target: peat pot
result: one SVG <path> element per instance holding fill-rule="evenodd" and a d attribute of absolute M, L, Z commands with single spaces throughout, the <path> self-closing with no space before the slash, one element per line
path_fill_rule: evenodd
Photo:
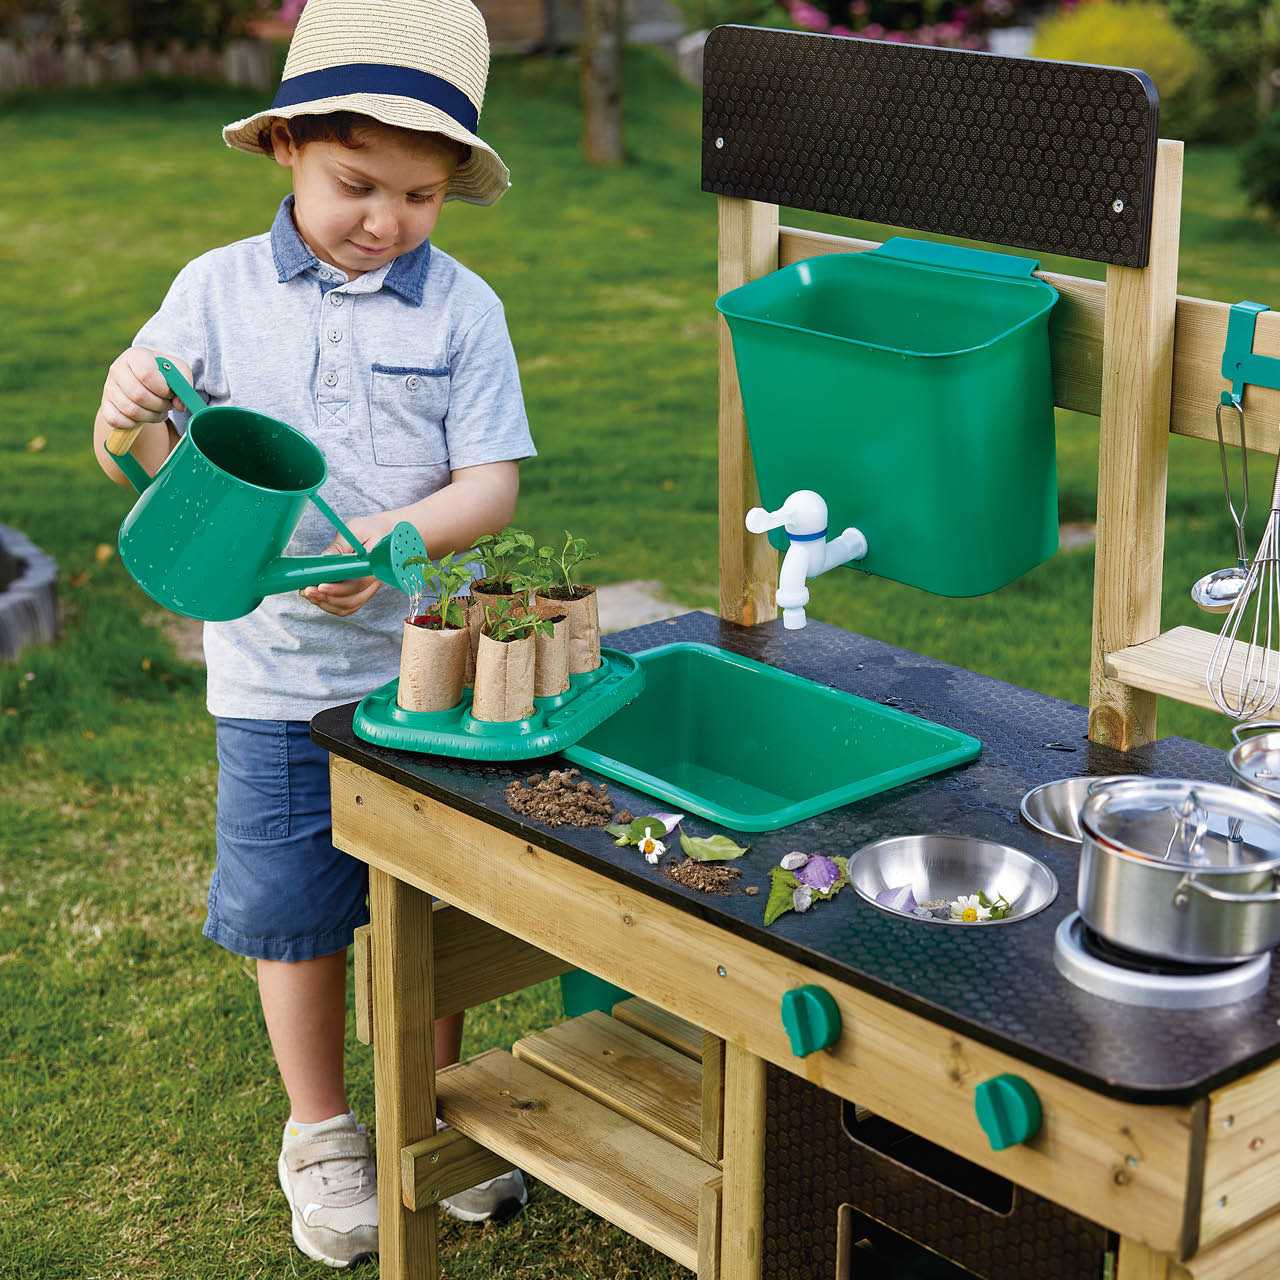
<path fill-rule="evenodd" d="M 1113 945 L 1146 955 L 1189 963 L 1207 964 L 1243 961 L 1280 945 L 1280 806 L 1259 796 L 1227 786 L 1181 780 L 1142 778 L 1112 782 L 1093 789 L 1080 814 L 1082 841 L 1078 888 L 1079 909 L 1084 922 Z"/>

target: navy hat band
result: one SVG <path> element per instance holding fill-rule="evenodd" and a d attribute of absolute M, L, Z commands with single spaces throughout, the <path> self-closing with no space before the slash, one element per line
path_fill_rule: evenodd
<path fill-rule="evenodd" d="M 474 133 L 478 125 L 479 113 L 468 97 L 454 85 L 440 77 L 411 68 L 388 64 L 356 63 L 320 69 L 282 80 L 271 109 L 289 107 L 326 98 L 362 93 L 388 95 L 411 98 L 441 110 L 469 132 Z"/>

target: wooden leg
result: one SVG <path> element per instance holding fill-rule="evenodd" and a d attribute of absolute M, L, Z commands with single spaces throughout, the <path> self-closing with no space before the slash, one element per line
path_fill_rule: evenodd
<path fill-rule="evenodd" d="M 438 1280 L 437 1211 L 434 1205 L 415 1212 L 406 1208 L 402 1200 L 401 1149 L 434 1135 L 436 1096 L 433 1040 L 432 913 L 431 896 L 370 867 L 370 905 L 373 934 L 373 1041 L 376 1105 L 376 1140 L 380 1214 L 380 1274 L 384 1280 Z"/>
<path fill-rule="evenodd" d="M 723 1280 L 762 1280 L 762 1250 L 765 1110 L 765 1062 L 732 1043 L 725 1043 L 725 1080 L 723 1194 L 721 1273 Z"/>
<path fill-rule="evenodd" d="M 1184 1274 L 1169 1255 L 1154 1252 L 1139 1242 L 1130 1238 L 1122 1238 L 1120 1244 L 1117 1280 L 1174 1280 L 1178 1276 Z"/>

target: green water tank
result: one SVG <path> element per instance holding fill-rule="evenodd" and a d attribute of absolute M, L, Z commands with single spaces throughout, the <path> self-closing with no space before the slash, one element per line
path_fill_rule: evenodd
<path fill-rule="evenodd" d="M 852 525 L 866 534 L 868 555 L 849 566 L 944 596 L 973 596 L 994 591 L 1050 557 L 1058 546 L 1057 476 L 1048 321 L 1058 292 L 1034 275 L 1036 260 L 895 236 L 872 251 L 827 255 L 798 262 L 723 295 L 715 304 L 729 324 L 763 506 L 776 510 L 795 490 L 814 489 L 828 504 L 831 536 Z M 779 530 L 770 537 L 780 551 L 789 545 Z"/>

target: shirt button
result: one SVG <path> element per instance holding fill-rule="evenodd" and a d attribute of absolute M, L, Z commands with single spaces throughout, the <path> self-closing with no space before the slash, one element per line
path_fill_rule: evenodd
<path fill-rule="evenodd" d="M 343 335 L 341 331 L 335 328 L 329 331 L 328 336 L 331 343 L 337 343 L 341 341 Z"/>
<path fill-rule="evenodd" d="M 329 294 L 331 305 L 337 307 L 342 305 L 344 301 L 344 296 L 336 291 Z"/>
<path fill-rule="evenodd" d="M 409 376 L 406 380 L 405 384 L 408 390 L 413 391 L 417 390 L 420 384 L 419 378 L 416 376 Z"/>
<path fill-rule="evenodd" d="M 338 378 L 336 374 L 332 372 L 330 372 L 324 375 L 323 381 L 326 386 L 332 387 L 337 384 Z"/>

